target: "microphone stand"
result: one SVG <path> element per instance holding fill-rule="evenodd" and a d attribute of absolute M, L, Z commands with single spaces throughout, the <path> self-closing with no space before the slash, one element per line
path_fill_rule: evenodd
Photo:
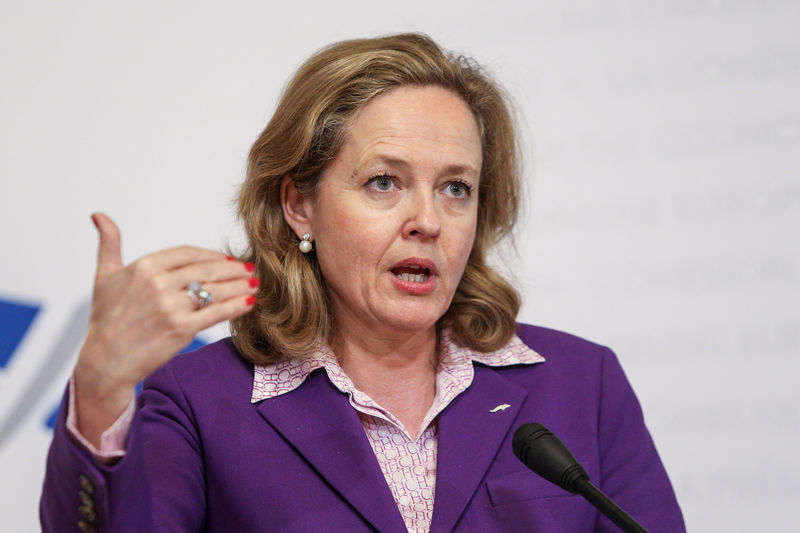
<path fill-rule="evenodd" d="M 588 477 L 582 477 L 575 481 L 574 487 L 585 499 L 626 533 L 649 533 L 642 526 L 591 483 Z"/>

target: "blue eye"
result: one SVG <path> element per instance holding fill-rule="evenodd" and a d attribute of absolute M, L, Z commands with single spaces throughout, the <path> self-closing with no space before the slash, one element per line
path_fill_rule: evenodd
<path fill-rule="evenodd" d="M 462 181 L 455 181 L 450 183 L 446 187 L 446 192 L 454 197 L 459 198 L 469 196 L 472 189 L 470 185 Z"/>
<path fill-rule="evenodd" d="M 463 184 L 456 182 L 457 183 L 452 183 L 449 185 L 449 189 L 451 193 L 455 196 L 460 196 L 464 194 L 465 193 L 465 189 L 463 185 Z"/>
<path fill-rule="evenodd" d="M 370 185 L 379 191 L 383 192 L 387 192 L 391 190 L 395 187 L 392 177 L 387 175 L 381 175 L 372 178 L 369 182 Z"/>

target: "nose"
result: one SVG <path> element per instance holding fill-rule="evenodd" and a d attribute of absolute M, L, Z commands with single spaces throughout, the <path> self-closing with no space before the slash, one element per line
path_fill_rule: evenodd
<path fill-rule="evenodd" d="M 403 233 L 407 237 L 418 237 L 427 239 L 437 237 L 441 230 L 441 217 L 439 211 L 439 207 L 436 203 L 433 191 L 427 191 L 412 195 L 407 198 L 408 202 L 408 215 Z"/>

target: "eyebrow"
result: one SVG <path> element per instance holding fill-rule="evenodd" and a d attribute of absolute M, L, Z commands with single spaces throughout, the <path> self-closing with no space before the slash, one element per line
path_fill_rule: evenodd
<path fill-rule="evenodd" d="M 412 164 L 408 161 L 398 157 L 383 154 L 380 154 L 370 157 L 362 163 L 357 166 L 354 172 L 354 176 L 358 174 L 366 167 L 377 163 L 407 171 L 411 170 Z M 440 173 L 442 176 L 468 175 L 476 178 L 480 176 L 480 172 L 471 165 L 467 165 L 451 164 L 444 167 Z"/>

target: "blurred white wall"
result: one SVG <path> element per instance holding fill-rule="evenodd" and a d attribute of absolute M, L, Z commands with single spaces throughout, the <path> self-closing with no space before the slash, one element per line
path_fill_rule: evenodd
<path fill-rule="evenodd" d="M 563 1 L 362 3 L 344 0 L 332 4 L 247 2 L 55 3 L 39 1 L 3 2 L 0 18 L 0 223 L 1 227 L 0 302 L 40 308 L 22 341 L 0 368 L 0 427 L 14 427 L 0 443 L 0 530 L 38 531 L 37 505 L 50 433 L 44 422 L 58 402 L 80 339 L 65 337 L 85 320 L 78 309 L 90 296 L 97 238 L 88 214 L 97 209 L 111 214 L 121 226 L 127 261 L 160 248 L 186 243 L 210 247 L 241 241 L 231 207 L 250 143 L 262 129 L 289 74 L 312 51 L 335 40 L 409 30 L 428 32 L 446 47 L 475 56 L 507 87 L 519 106 L 527 151 L 528 205 L 517 233 L 518 256 L 508 266 L 525 298 L 521 320 L 566 330 L 608 345 L 616 350 L 636 390 L 692 531 L 793 531 L 789 510 L 800 501 L 800 394 L 797 390 L 800 338 L 799 290 L 800 164 L 800 4 L 787 0 Z M 18 409 L 21 398 L 33 398 L 22 419 Z M 205 335 L 210 340 L 225 333 L 219 327 Z"/>

